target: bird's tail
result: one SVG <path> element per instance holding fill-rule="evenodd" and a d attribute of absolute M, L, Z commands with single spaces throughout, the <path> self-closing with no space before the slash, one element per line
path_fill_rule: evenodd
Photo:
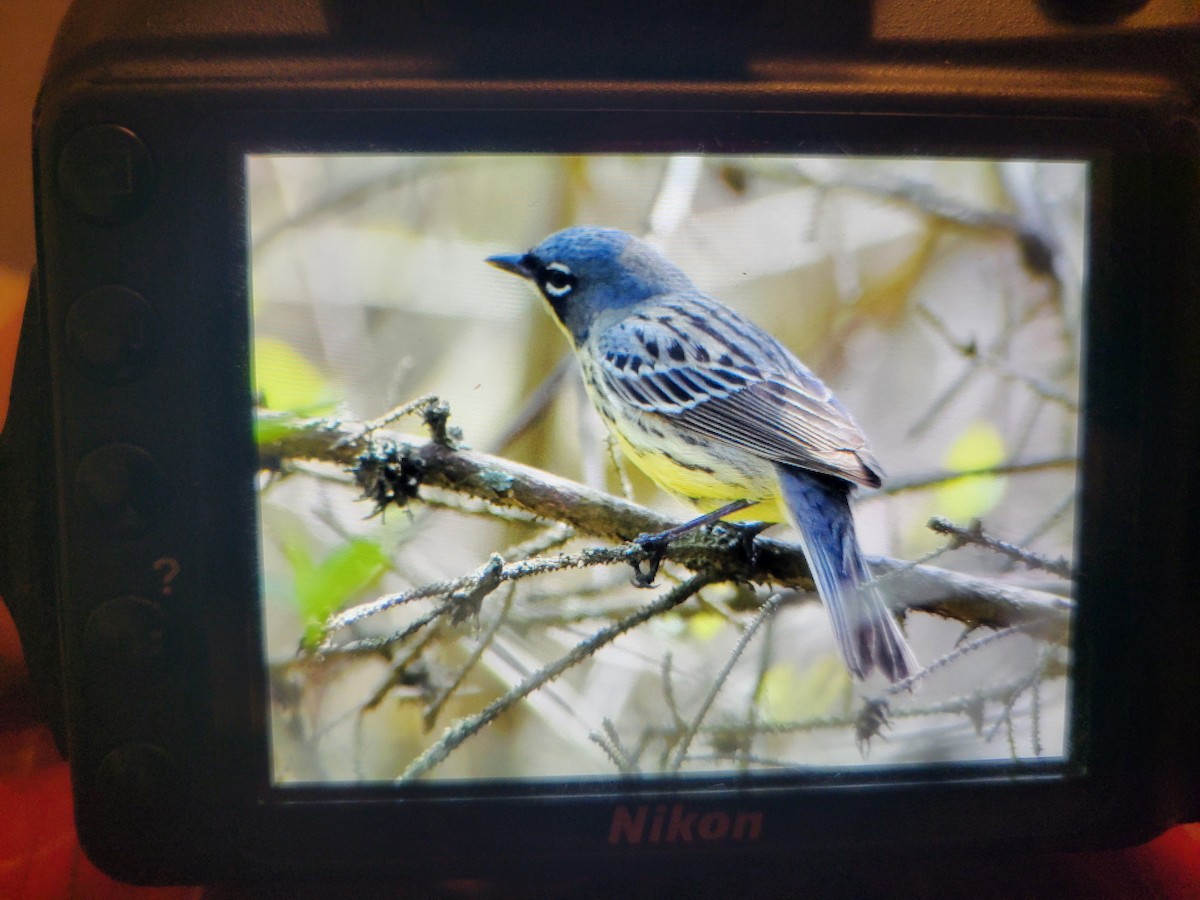
<path fill-rule="evenodd" d="M 829 614 L 839 651 L 852 675 L 861 680 L 877 669 L 893 682 L 907 678 L 916 668 L 915 659 L 895 620 L 884 603 L 878 587 L 873 584 L 857 542 L 849 499 L 851 485 L 841 479 L 779 464 L 776 468 L 786 507 L 797 530 L 818 592 Z"/>

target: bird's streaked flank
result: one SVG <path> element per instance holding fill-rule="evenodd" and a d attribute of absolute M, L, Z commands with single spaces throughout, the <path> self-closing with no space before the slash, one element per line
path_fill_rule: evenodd
<path fill-rule="evenodd" d="M 861 680 L 877 669 L 893 682 L 907 678 L 916 668 L 910 649 L 872 581 L 858 546 L 849 502 L 854 486 L 879 487 L 882 473 L 857 425 L 827 387 L 774 338 L 728 307 L 698 290 L 684 273 L 651 246 L 620 230 L 577 226 L 552 235 L 525 254 L 491 256 L 487 262 L 533 282 L 574 347 L 591 400 L 625 454 L 661 487 L 708 512 L 742 499 L 757 504 L 729 518 L 777 522 L 787 518 L 796 527 L 816 585 L 830 616 L 838 647 L 850 673 Z"/>

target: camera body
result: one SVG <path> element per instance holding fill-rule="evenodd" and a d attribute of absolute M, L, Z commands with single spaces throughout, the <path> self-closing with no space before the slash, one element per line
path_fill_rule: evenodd
<path fill-rule="evenodd" d="M 39 248 L 3 447 L 4 590 L 57 736 L 71 763 L 80 837 L 97 864 L 128 880 L 158 882 L 278 874 L 398 873 L 414 877 L 544 871 L 667 871 L 763 862 L 780 869 L 806 858 L 958 846 L 1088 846 L 1139 841 L 1200 812 L 1195 701 L 1200 617 L 1186 561 L 1198 520 L 1200 273 L 1200 133 L 1197 23 L 1168 32 L 1047 20 L 1040 39 L 903 31 L 881 36 L 881 9 L 862 4 L 651 5 L 565 10 L 552 3 L 506 4 L 501 12 L 458 3 L 76 3 L 61 30 L 35 114 L 34 144 Z M 780 153 L 1078 159 L 1090 165 L 1081 438 L 1067 747 L 1060 758 L 981 766 L 938 761 L 850 770 L 792 769 L 763 778 L 491 780 L 407 786 L 365 782 L 280 787 L 269 774 L 272 727 L 263 657 L 253 404 L 248 156 L 279 154 Z"/>

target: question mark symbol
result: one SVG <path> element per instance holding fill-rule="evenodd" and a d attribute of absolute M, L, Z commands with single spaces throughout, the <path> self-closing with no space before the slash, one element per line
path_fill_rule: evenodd
<path fill-rule="evenodd" d="M 162 577 L 162 594 L 167 597 L 172 593 L 171 583 L 178 575 L 181 568 L 177 560 L 171 557 L 164 557 L 157 560 L 152 564 L 155 571 L 160 573 Z"/>

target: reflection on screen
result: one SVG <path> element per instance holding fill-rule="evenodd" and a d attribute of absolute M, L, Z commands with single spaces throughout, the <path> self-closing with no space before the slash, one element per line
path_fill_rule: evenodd
<path fill-rule="evenodd" d="M 612 541 L 482 500 L 483 493 L 420 483 L 409 506 L 376 515 L 344 466 L 316 458 L 287 459 L 259 479 L 261 606 L 273 783 L 391 782 L 397 779 L 561 779 L 1060 758 L 1069 753 L 1069 633 L 1075 525 L 1089 165 L 1081 162 L 969 159 L 870 159 L 772 156 L 260 155 L 247 158 L 254 389 L 261 416 L 324 417 L 350 433 L 411 404 L 416 408 L 370 433 L 376 444 L 431 441 L 423 397 L 444 401 L 463 448 L 499 458 L 483 475 L 503 494 L 518 464 L 645 506 L 679 523 L 697 510 L 659 487 L 609 434 L 586 391 L 571 346 L 535 286 L 485 263 L 496 254 L 522 254 L 559 229 L 582 224 L 619 228 L 653 244 L 698 287 L 773 335 L 826 383 L 857 422 L 884 474 L 883 487 L 856 492 L 853 518 L 878 591 L 897 612 L 918 665 L 918 677 L 895 685 L 876 674 L 861 682 L 850 677 L 817 594 L 801 585 L 713 582 L 671 609 L 645 611 L 696 571 L 668 560 L 649 589 L 632 585 L 629 563 L 570 564 Z M 495 555 L 506 565 L 532 561 L 524 576 L 487 581 Z M 765 536 L 795 543 L 796 532 L 780 523 Z"/>

